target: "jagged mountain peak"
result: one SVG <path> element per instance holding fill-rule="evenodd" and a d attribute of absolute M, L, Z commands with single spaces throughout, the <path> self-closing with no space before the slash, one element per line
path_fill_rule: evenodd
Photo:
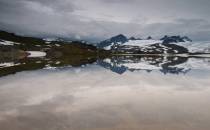
<path fill-rule="evenodd" d="M 101 44 L 98 44 L 98 47 L 101 48 L 109 47 L 110 46 L 121 43 L 124 43 L 128 41 L 128 39 L 125 35 L 121 34 L 114 36 L 107 40 L 105 40 L 99 43 Z"/>
<path fill-rule="evenodd" d="M 129 40 L 143 40 L 140 38 L 130 37 Z"/>
<path fill-rule="evenodd" d="M 163 54 L 161 53 L 168 54 L 172 54 L 191 53 L 209 53 L 209 45 L 210 43 L 208 42 L 202 42 L 202 44 L 201 44 L 198 42 L 192 42 L 192 41 L 189 37 L 185 36 L 179 36 L 181 35 L 173 36 L 165 35 L 164 37 L 159 40 L 152 39 L 152 37 L 150 36 L 146 39 L 138 39 L 134 37 L 127 38 L 127 37 L 121 34 L 118 35 L 113 37 L 98 44 L 98 47 L 103 49 L 108 50 L 115 52 L 125 53 L 134 54 L 140 54 L 138 53 L 145 54 Z"/>
<path fill-rule="evenodd" d="M 186 36 L 182 37 L 178 35 L 179 36 L 169 36 L 165 35 L 164 37 L 160 39 L 160 40 L 164 41 L 162 42 L 167 44 L 168 43 L 172 43 L 185 42 L 192 42 L 192 40 Z"/>
<path fill-rule="evenodd" d="M 153 39 L 150 35 L 149 37 L 148 35 L 147 40 L 152 40 Z"/>
<path fill-rule="evenodd" d="M 128 38 L 122 34 L 118 34 L 120 35 L 117 35 L 111 38 L 110 41 L 113 42 L 119 42 L 123 43 L 129 40 L 128 39 Z"/>
<path fill-rule="evenodd" d="M 186 41 L 192 42 L 192 41 L 189 37 L 185 36 L 183 37 L 182 38 Z"/>
<path fill-rule="evenodd" d="M 136 38 L 134 37 L 130 37 L 129 40 L 136 40 Z"/>

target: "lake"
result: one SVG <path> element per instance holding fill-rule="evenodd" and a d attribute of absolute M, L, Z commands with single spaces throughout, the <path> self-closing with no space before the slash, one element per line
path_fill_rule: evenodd
<path fill-rule="evenodd" d="M 43 58 L 30 58 L 22 60 L 15 60 L 5 61 L 0 64 L 0 130 L 119 130 L 210 130 L 210 79 L 210 58 L 206 57 L 197 57 L 173 56 L 169 57 L 153 56 L 114 56 L 109 58 L 99 59 L 94 59 L 68 60 L 58 59 L 54 60 Z"/>

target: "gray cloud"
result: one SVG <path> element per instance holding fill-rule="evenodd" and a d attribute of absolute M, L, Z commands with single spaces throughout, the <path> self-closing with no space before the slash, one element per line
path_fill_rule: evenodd
<path fill-rule="evenodd" d="M 0 28 L 9 31 L 25 35 L 30 35 L 44 37 L 57 37 L 80 38 L 93 41 L 98 41 L 120 33 L 130 36 L 134 36 L 145 37 L 149 35 L 159 38 L 165 34 L 174 35 L 186 35 L 190 36 L 195 40 L 210 40 L 209 33 L 210 35 L 210 18 L 208 12 L 210 12 L 210 1 L 208 0 L 165 0 L 91 0 L 26 0 L 0 0 Z"/>

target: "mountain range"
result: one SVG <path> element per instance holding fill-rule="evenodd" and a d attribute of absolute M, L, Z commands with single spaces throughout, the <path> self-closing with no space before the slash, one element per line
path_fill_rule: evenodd
<path fill-rule="evenodd" d="M 155 39 L 150 36 L 149 35 L 146 39 L 131 37 L 129 38 L 122 34 L 117 35 L 110 38 L 106 40 L 99 42 L 95 47 L 94 44 L 93 44 L 81 41 L 67 41 L 63 39 L 47 38 L 43 38 L 45 39 L 31 37 L 19 36 L 15 34 L 6 32 L 4 31 L 0 31 L 0 44 L 1 48 L 11 48 L 11 45 L 13 45 L 12 48 L 17 48 L 21 50 L 33 50 L 37 51 L 44 50 L 52 50 L 53 47 L 57 49 L 61 48 L 64 46 L 72 46 L 69 48 L 72 48 L 75 54 L 81 51 L 74 51 L 78 49 L 73 49 L 73 48 L 78 46 L 79 44 L 81 48 L 85 48 L 91 50 L 92 50 L 93 47 L 94 52 L 98 52 L 99 50 L 110 54 L 138 54 L 142 55 L 171 54 L 169 55 L 178 54 L 188 54 L 192 55 L 205 54 L 210 54 L 210 42 L 196 42 L 192 41 L 189 37 L 185 36 L 169 36 L 165 35 L 164 37 L 159 39 Z M 82 52 L 86 52 L 84 49 Z M 68 53 L 71 51 L 67 51 Z"/>
<path fill-rule="evenodd" d="M 98 48 L 102 48 L 106 50 L 109 50 L 115 53 L 132 54 L 199 54 L 203 54 L 210 53 L 210 42 L 193 42 L 189 37 L 185 36 L 169 36 L 165 35 L 163 38 L 159 39 L 153 39 L 150 35 L 149 37 L 145 39 L 137 38 L 134 37 L 128 38 L 122 34 L 119 34 L 119 35 L 112 37 L 109 39 L 103 41 L 98 44 Z"/>
<path fill-rule="evenodd" d="M 210 42 L 194 42 L 189 38 L 185 36 L 184 37 L 178 36 L 164 36 L 163 38 L 156 40 L 150 36 L 145 39 L 132 37 L 128 38 L 122 34 L 110 38 L 99 43 L 97 47 L 91 44 L 81 41 L 66 41 L 62 39 L 49 38 L 45 39 L 30 37 L 19 36 L 15 34 L 2 31 L 0 31 L 0 76 L 5 75 L 24 70 L 31 70 L 43 68 L 57 67 L 76 66 L 80 66 L 82 65 L 96 63 L 101 66 L 119 74 L 122 74 L 127 71 L 139 71 L 143 70 L 150 72 L 154 70 L 158 70 L 166 74 L 168 73 L 173 74 L 185 73 L 189 72 L 191 68 L 208 68 L 209 64 Z M 38 52 L 46 55 L 38 57 L 33 55 Z"/>

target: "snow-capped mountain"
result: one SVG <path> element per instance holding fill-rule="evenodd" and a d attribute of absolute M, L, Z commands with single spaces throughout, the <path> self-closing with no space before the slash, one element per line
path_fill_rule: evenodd
<path fill-rule="evenodd" d="M 183 37 L 179 36 L 169 36 L 165 35 L 164 37 L 159 40 L 164 41 L 161 43 L 170 44 L 168 43 L 173 43 L 186 42 L 192 42 L 192 40 L 186 36 Z"/>
<path fill-rule="evenodd" d="M 128 38 L 125 36 L 121 34 L 118 35 L 107 40 L 103 41 L 99 44 L 98 45 L 99 48 L 104 48 L 102 49 L 110 50 L 112 46 L 114 46 L 118 44 L 118 43 L 121 44 L 128 42 Z M 137 40 L 135 38 L 132 40 Z"/>
<path fill-rule="evenodd" d="M 147 39 L 133 38 L 135 37 L 128 38 L 121 34 L 104 41 L 98 44 L 98 47 L 106 50 L 110 50 L 113 52 L 131 54 L 174 54 L 193 53 L 210 53 L 210 42 L 194 42 L 189 38 L 186 36 L 183 37 L 179 36 L 165 36 L 159 40 L 154 40 L 150 35 Z"/>
<path fill-rule="evenodd" d="M 186 48 L 187 48 L 190 53 L 210 53 L 210 41 L 206 41 L 202 42 L 184 42 L 172 43 L 174 44 L 185 47 Z"/>
<path fill-rule="evenodd" d="M 210 53 L 210 41 L 197 42 L 193 42 L 192 40 L 185 36 L 185 37 L 176 36 L 172 36 L 170 37 L 166 36 L 160 40 L 164 41 L 162 42 L 166 44 L 168 43 L 169 44 L 174 44 L 187 48 L 190 53 Z"/>

